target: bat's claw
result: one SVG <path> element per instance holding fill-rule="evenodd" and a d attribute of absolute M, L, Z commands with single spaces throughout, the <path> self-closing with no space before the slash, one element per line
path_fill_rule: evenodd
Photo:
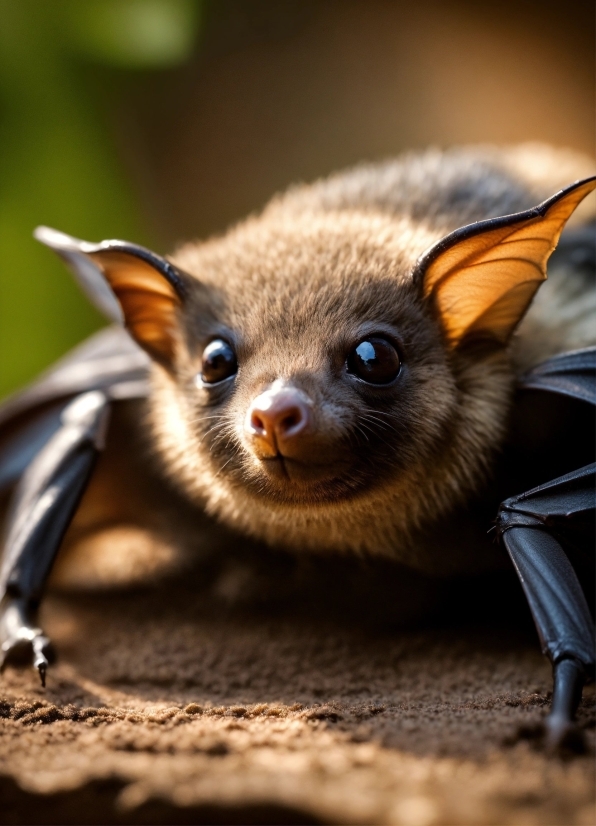
<path fill-rule="evenodd" d="M 544 750 L 549 754 L 565 757 L 585 753 L 586 749 L 586 742 L 584 733 L 576 723 L 564 717 L 557 715 L 549 715 L 544 722 L 543 733 L 543 740 Z"/>
<path fill-rule="evenodd" d="M 519 736 L 533 741 L 537 747 L 549 754 L 565 758 L 584 753 L 587 747 L 584 733 L 574 719 L 582 694 L 582 689 L 588 674 L 586 666 L 578 659 L 572 656 L 568 656 L 556 661 L 553 666 L 553 695 L 550 713 L 539 725 L 528 728 L 525 727 L 519 731 Z"/>
<path fill-rule="evenodd" d="M 32 640 L 32 647 L 34 658 L 33 665 L 38 671 L 42 685 L 45 689 L 47 669 L 49 665 L 49 661 L 48 657 L 50 645 L 49 639 L 43 635 L 39 635 Z"/>
<path fill-rule="evenodd" d="M 46 680 L 47 666 L 48 664 L 46 660 L 45 662 L 36 664 L 40 678 L 41 684 L 44 689 L 46 685 Z"/>
<path fill-rule="evenodd" d="M 0 670 L 4 670 L 9 665 L 23 666 L 31 665 L 38 670 L 42 686 L 45 688 L 47 669 L 52 658 L 51 642 L 33 622 L 22 600 L 5 598 L 0 608 Z"/>
<path fill-rule="evenodd" d="M 521 740 L 528 741 L 535 750 L 540 751 L 548 755 L 567 759 L 586 753 L 587 747 L 585 735 L 582 729 L 573 721 L 565 718 L 549 716 L 543 721 L 537 724 L 520 726 L 516 732 L 504 739 L 503 744 L 509 746 L 514 745 Z"/>
<path fill-rule="evenodd" d="M 586 669 L 582 662 L 572 657 L 568 657 L 560 660 L 553 665 L 554 685 L 551 710 L 544 722 L 544 748 L 548 753 L 568 756 L 585 752 L 586 748 L 585 738 L 582 731 L 574 721 L 575 713 L 581 699 L 583 686 L 586 680 Z"/>

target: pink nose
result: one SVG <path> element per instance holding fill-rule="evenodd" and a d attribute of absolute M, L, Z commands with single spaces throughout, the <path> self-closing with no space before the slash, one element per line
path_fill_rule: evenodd
<path fill-rule="evenodd" d="M 271 387 L 255 398 L 249 408 L 245 423 L 245 428 L 258 452 L 267 456 L 274 456 L 279 453 L 284 454 L 299 437 L 310 430 L 312 424 L 311 403 L 307 396 L 297 388 L 276 382 Z"/>

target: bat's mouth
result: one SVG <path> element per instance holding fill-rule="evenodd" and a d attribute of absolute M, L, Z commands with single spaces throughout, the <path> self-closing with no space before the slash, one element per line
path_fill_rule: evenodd
<path fill-rule="evenodd" d="M 302 461 L 279 454 L 273 457 L 259 460 L 257 468 L 252 462 L 250 476 L 243 474 L 241 485 L 258 499 L 300 507 L 316 507 L 352 498 L 370 486 L 370 481 L 362 477 L 353 466 L 353 462 L 346 458 L 320 463 Z"/>
<path fill-rule="evenodd" d="M 347 471 L 350 463 L 346 459 L 323 463 L 305 462 L 279 453 L 275 456 L 260 460 L 261 467 L 268 478 L 286 486 L 295 486 L 306 487 L 339 481 Z"/>

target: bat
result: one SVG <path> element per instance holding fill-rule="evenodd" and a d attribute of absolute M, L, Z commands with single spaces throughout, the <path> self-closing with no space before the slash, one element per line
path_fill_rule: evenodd
<path fill-rule="evenodd" d="M 51 568 L 67 531 L 79 524 L 99 524 L 107 506 L 121 510 L 110 519 L 135 521 L 135 507 L 158 513 L 183 544 L 218 542 L 218 532 L 231 529 L 266 545 L 304 552 L 380 555 L 437 576 L 489 571 L 502 564 L 498 544 L 485 536 L 492 524 L 520 579 L 546 656 L 553 664 L 554 696 L 545 725 L 545 746 L 557 750 L 578 740 L 573 718 L 585 683 L 594 673 L 594 623 L 572 560 L 576 548 L 588 556 L 593 545 L 594 486 L 593 439 L 574 425 L 574 450 L 560 450 L 562 428 L 552 427 L 526 461 L 503 461 L 528 398 L 534 400 L 522 449 L 545 427 L 547 399 L 566 398 L 576 411 L 591 410 L 596 402 L 595 289 L 586 274 L 594 264 L 593 208 L 581 202 L 596 186 L 584 160 L 543 147 L 481 148 L 415 153 L 384 164 L 365 165 L 314 184 L 293 188 L 219 238 L 184 245 L 168 258 L 122 240 L 88 243 L 41 226 L 34 235 L 63 259 L 92 300 L 113 323 L 0 408 L 0 491 L 11 492 L 0 578 L 0 640 L 4 665 L 21 660 L 35 665 L 44 684 L 52 647 L 37 623 L 37 612 Z M 103 465 L 103 498 L 91 495 L 97 458 L 121 429 L 127 432 L 111 478 Z M 191 511 L 200 536 L 186 535 L 182 513 Z M 570 223 L 552 260 L 546 286 L 547 264 L 569 219 Z M 459 514 L 466 512 L 472 530 L 464 532 Z"/>

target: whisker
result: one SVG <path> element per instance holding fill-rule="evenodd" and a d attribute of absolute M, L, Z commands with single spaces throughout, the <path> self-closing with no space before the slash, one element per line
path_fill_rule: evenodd
<path fill-rule="evenodd" d="M 363 426 L 359 424 L 357 424 L 355 428 L 355 432 L 359 433 L 363 434 L 362 435 L 366 440 L 368 442 L 371 440 L 363 428 Z"/>
<path fill-rule="evenodd" d="M 388 422 L 384 421 L 377 416 L 370 414 L 366 414 L 360 418 L 371 423 L 375 423 L 376 425 L 381 427 L 387 430 L 392 430 L 395 432 L 397 432 L 396 428 Z"/>
<path fill-rule="evenodd" d="M 203 416 L 199 416 L 195 418 L 188 420 L 193 424 L 204 421 L 215 419 L 221 420 L 227 418 L 227 414 L 217 414 L 215 415 Z"/>

